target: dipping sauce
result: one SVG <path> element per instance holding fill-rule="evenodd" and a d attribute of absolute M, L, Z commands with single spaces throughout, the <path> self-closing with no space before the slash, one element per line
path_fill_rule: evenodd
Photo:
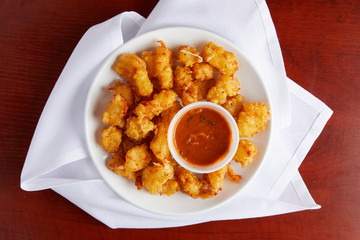
<path fill-rule="evenodd" d="M 187 111 L 179 121 L 174 132 L 174 139 L 176 150 L 181 157 L 188 162 L 195 165 L 210 165 L 222 159 L 229 152 L 231 143 L 231 129 L 225 118 L 218 111 L 205 107 L 200 107 Z"/>

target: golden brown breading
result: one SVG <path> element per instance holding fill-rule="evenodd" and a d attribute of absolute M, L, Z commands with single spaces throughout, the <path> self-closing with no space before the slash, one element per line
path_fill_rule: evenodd
<path fill-rule="evenodd" d="M 183 105 L 187 105 L 194 102 L 198 101 L 199 97 L 199 87 L 195 85 L 193 81 L 191 69 L 189 67 L 185 67 L 177 66 L 174 73 L 174 78 L 175 84 L 177 91 L 181 97 L 181 98 Z"/>
<path fill-rule="evenodd" d="M 270 118 L 270 112 L 267 106 L 263 103 L 245 103 L 244 105 L 243 103 L 243 108 L 240 112 L 238 116 L 237 123 L 239 130 L 240 137 L 251 137 L 259 131 L 261 131 L 265 129 L 266 124 Z"/>
<path fill-rule="evenodd" d="M 146 69 L 148 73 L 149 78 L 155 78 L 156 74 L 155 67 L 155 56 L 154 52 L 150 51 L 143 51 L 141 54 L 141 58 L 143 59 L 146 64 Z"/>
<path fill-rule="evenodd" d="M 174 76 L 175 86 L 178 92 L 179 91 L 183 91 L 189 88 L 193 83 L 192 73 L 191 68 L 187 67 L 185 67 L 177 66 L 174 72 Z"/>
<path fill-rule="evenodd" d="M 170 152 L 167 141 L 167 134 L 168 128 L 172 119 L 176 113 L 180 110 L 181 106 L 180 105 L 177 101 L 175 101 L 172 107 L 168 109 L 161 113 L 160 117 L 157 119 L 156 124 L 155 136 L 154 137 L 150 143 L 150 148 L 158 160 L 162 163 L 164 163 L 170 156 Z"/>
<path fill-rule="evenodd" d="M 206 174 L 204 176 L 209 183 L 211 187 L 213 190 L 219 192 L 217 191 L 221 190 L 222 186 L 225 176 L 225 175 L 227 171 L 227 166 L 224 166 L 224 167 L 214 172 Z"/>
<path fill-rule="evenodd" d="M 113 94 L 118 94 L 123 98 L 125 99 L 127 103 L 129 108 L 132 108 L 134 103 L 134 93 L 131 87 L 125 84 L 120 82 L 121 81 L 116 81 L 113 86 L 109 87 L 108 90 L 109 91 L 115 93 Z"/>
<path fill-rule="evenodd" d="M 183 192 L 187 193 L 189 195 L 193 198 L 198 198 L 202 185 L 202 181 L 198 179 L 198 177 L 193 174 L 193 173 L 182 167 L 177 167 L 175 171 L 175 174 L 178 182 Z"/>
<path fill-rule="evenodd" d="M 179 191 L 180 190 L 180 186 L 177 181 L 173 178 L 172 178 L 168 180 L 163 184 L 162 188 L 162 192 L 168 196 L 170 196 Z"/>
<path fill-rule="evenodd" d="M 239 142 L 239 144 L 236 152 L 233 158 L 236 162 L 241 163 L 241 166 L 244 167 L 248 164 L 252 162 L 257 152 L 257 149 L 251 141 L 246 139 L 241 139 Z"/>
<path fill-rule="evenodd" d="M 124 128 L 126 120 L 126 117 L 128 109 L 128 105 L 126 100 L 118 94 L 114 94 L 111 99 L 106 108 L 105 111 L 102 116 L 102 120 L 104 124 L 108 124 L 122 128 Z"/>
<path fill-rule="evenodd" d="M 141 140 L 147 137 L 149 133 L 155 129 L 156 127 L 154 123 L 150 120 L 147 118 L 141 118 L 134 116 L 129 118 L 128 117 L 126 124 L 126 129 L 125 134 L 131 138 L 135 140 Z"/>
<path fill-rule="evenodd" d="M 117 73 L 127 81 L 127 83 L 134 87 L 138 95 L 143 96 L 150 96 L 153 90 L 153 85 L 148 77 L 148 73 L 146 69 L 146 63 L 139 57 L 135 54 L 123 54 L 118 58 L 113 67 L 116 73 Z"/>
<path fill-rule="evenodd" d="M 110 170 L 117 174 L 125 177 L 131 180 L 135 181 L 137 177 L 139 174 L 138 172 L 134 172 L 126 170 L 125 167 L 125 158 L 124 154 L 117 152 L 116 152 L 113 157 L 108 163 L 107 165 Z"/>
<path fill-rule="evenodd" d="M 192 73 L 194 77 L 195 80 L 199 80 L 202 81 L 212 79 L 214 76 L 213 68 L 207 63 L 203 62 L 204 63 L 197 63 L 193 65 L 192 69 Z"/>
<path fill-rule="evenodd" d="M 162 121 L 157 121 L 155 133 L 154 137 L 150 143 L 150 148 L 158 160 L 163 163 L 163 160 L 165 160 L 170 157 L 170 153 L 167 141 L 167 132 L 168 128 L 164 122 Z"/>
<path fill-rule="evenodd" d="M 182 92 L 182 94 L 181 99 L 184 106 L 185 106 L 198 101 L 199 97 L 199 87 L 197 85 L 193 84 L 189 87 L 189 88 Z"/>
<path fill-rule="evenodd" d="M 216 45 L 212 42 L 209 42 L 204 46 L 202 54 L 203 60 L 207 62 L 212 66 L 216 68 L 224 75 L 229 75 L 231 76 L 235 74 L 235 73 L 238 69 L 238 63 L 234 54 L 230 52 L 225 51 L 222 47 Z"/>
<path fill-rule="evenodd" d="M 173 80 L 172 59 L 172 51 L 168 48 L 167 47 L 164 42 L 160 40 L 161 41 L 157 41 L 162 45 L 156 47 L 155 50 L 155 76 L 157 77 L 159 85 L 161 89 L 171 89 L 173 86 Z"/>
<path fill-rule="evenodd" d="M 126 160 L 125 165 L 125 169 L 128 171 L 133 172 L 138 171 L 144 168 L 149 164 L 152 159 L 152 156 L 150 151 L 146 143 L 139 145 L 132 148 L 126 153 L 125 158 Z"/>
<path fill-rule="evenodd" d="M 153 99 L 149 101 L 144 101 L 138 104 L 134 111 L 135 114 L 140 118 L 147 118 L 151 120 L 153 117 L 157 116 L 162 112 L 171 107 L 176 100 L 177 95 L 174 91 L 170 90 L 163 90 L 159 93 L 154 95 Z"/>
<path fill-rule="evenodd" d="M 102 131 L 102 145 L 108 152 L 112 153 L 116 152 L 120 150 L 120 146 L 122 139 L 122 130 L 118 128 L 113 126 L 108 126 L 110 127 L 104 127 Z"/>
<path fill-rule="evenodd" d="M 214 172 L 205 174 L 203 176 L 203 185 L 200 192 L 199 196 L 203 199 L 210 198 L 216 196 L 218 192 L 222 189 L 222 185 L 227 171 L 227 166 L 224 166 L 224 167 Z"/>
<path fill-rule="evenodd" d="M 224 104 L 227 100 L 228 96 L 229 97 L 235 96 L 240 88 L 239 89 L 240 84 L 238 80 L 228 75 L 222 75 L 217 81 L 214 87 L 212 87 L 209 91 L 207 96 L 207 100 L 220 105 Z"/>
<path fill-rule="evenodd" d="M 185 45 L 179 47 L 177 54 L 177 61 L 184 64 L 187 67 L 192 67 L 195 63 L 199 63 L 203 61 L 201 55 L 200 57 L 200 53 L 196 50 L 196 48 Z"/>
<path fill-rule="evenodd" d="M 163 193 L 163 186 L 166 181 L 172 178 L 173 178 L 174 172 L 174 171 L 173 167 L 169 164 L 162 164 L 154 163 L 154 165 L 150 166 L 150 165 L 145 168 L 142 173 L 142 183 L 143 185 L 151 194 L 160 195 Z"/>
<path fill-rule="evenodd" d="M 242 108 L 242 103 L 243 105 L 244 98 L 242 95 L 238 94 L 236 94 L 236 95 L 232 97 L 228 97 L 226 102 L 223 104 L 222 105 L 234 118 L 238 118 L 237 117 Z"/>

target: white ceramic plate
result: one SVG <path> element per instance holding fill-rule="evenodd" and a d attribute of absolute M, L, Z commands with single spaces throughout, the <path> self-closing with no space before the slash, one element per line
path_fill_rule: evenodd
<path fill-rule="evenodd" d="M 233 52 L 240 63 L 239 70 L 235 75 L 240 81 L 240 93 L 245 97 L 245 101 L 262 102 L 268 105 L 271 110 L 271 105 L 269 97 L 264 85 L 259 75 L 246 58 L 238 49 L 235 45 L 223 38 L 215 34 L 199 29 L 179 27 L 175 27 L 156 30 L 137 37 L 129 41 L 114 51 L 101 68 L 94 80 L 88 94 L 85 111 L 85 128 L 88 148 L 93 161 L 96 167 L 104 179 L 112 189 L 129 202 L 139 207 L 155 213 L 170 215 L 185 215 L 197 213 L 213 209 L 227 202 L 238 194 L 250 181 L 255 175 L 262 163 L 268 148 L 271 136 L 271 131 L 272 127 L 271 120 L 268 124 L 267 129 L 251 138 L 258 150 L 257 154 L 253 163 L 242 169 L 239 164 L 233 163 L 232 165 L 237 173 L 241 174 L 243 178 L 238 185 L 225 178 L 222 190 L 216 197 L 209 199 L 194 199 L 180 191 L 169 197 L 165 195 L 159 196 L 150 195 L 145 189 L 139 191 L 135 186 L 133 181 L 128 180 L 114 173 L 107 168 L 105 164 L 110 155 L 101 147 L 101 132 L 104 125 L 101 120 L 101 116 L 112 95 L 106 90 L 114 81 L 120 79 L 111 67 L 118 55 L 126 53 L 140 53 L 145 50 L 151 50 L 158 45 L 157 40 L 163 40 L 167 46 L 176 52 L 180 45 L 187 45 L 195 47 L 201 52 L 204 44 L 211 41 L 229 51 Z"/>

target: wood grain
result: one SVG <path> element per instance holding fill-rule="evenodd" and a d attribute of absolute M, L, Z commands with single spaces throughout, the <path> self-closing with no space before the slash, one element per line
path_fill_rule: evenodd
<path fill-rule="evenodd" d="M 163 239 L 337 239 L 360 239 L 360 151 L 358 147 L 360 140 L 360 131 L 358 125 L 360 121 L 359 95 L 360 87 L 360 1 L 294 0 L 282 1 L 268 0 L 268 4 L 278 35 L 288 76 L 328 105 L 335 112 L 299 169 L 304 180 L 317 203 L 323 207 L 319 210 L 307 211 L 263 218 L 213 222 L 178 228 L 144 230 L 124 229 L 111 230 L 59 195 L 50 190 L 34 192 L 25 192 L 20 189 L 20 174 L 35 127 L 49 95 L 68 58 L 81 37 L 89 27 L 106 20 L 124 11 L 135 11 L 147 17 L 156 4 L 156 0 L 81 1 L 77 0 L 67 1 L 38 1 L 3 0 L 0 4 L 0 141 L 0 239 Z"/>

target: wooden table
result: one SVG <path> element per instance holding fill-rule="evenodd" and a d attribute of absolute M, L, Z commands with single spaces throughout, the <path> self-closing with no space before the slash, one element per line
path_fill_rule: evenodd
<path fill-rule="evenodd" d="M 201 239 L 360 239 L 360 152 L 359 148 L 360 136 L 359 126 L 360 120 L 359 96 L 360 68 L 360 2 L 356 0 L 329 1 L 309 0 L 267 1 L 274 21 L 281 46 L 288 76 L 328 105 L 335 112 L 299 169 L 315 201 L 323 207 L 319 210 L 307 211 L 277 216 L 253 219 L 213 222 L 178 228 L 145 230 L 123 229 L 112 230 L 96 220 L 64 198 L 50 190 L 34 192 L 25 192 L 20 189 L 20 174 L 35 127 L 49 95 L 70 54 L 85 31 L 93 25 L 108 19 L 124 11 L 133 10 L 146 17 L 156 4 L 157 0 L 145 1 L 137 0 L 99 1 L 59 0 L 35 1 L 3 0 L 0 4 L 0 144 L 0 239 L 179 239 L 183 238 L 200 240 Z"/>

